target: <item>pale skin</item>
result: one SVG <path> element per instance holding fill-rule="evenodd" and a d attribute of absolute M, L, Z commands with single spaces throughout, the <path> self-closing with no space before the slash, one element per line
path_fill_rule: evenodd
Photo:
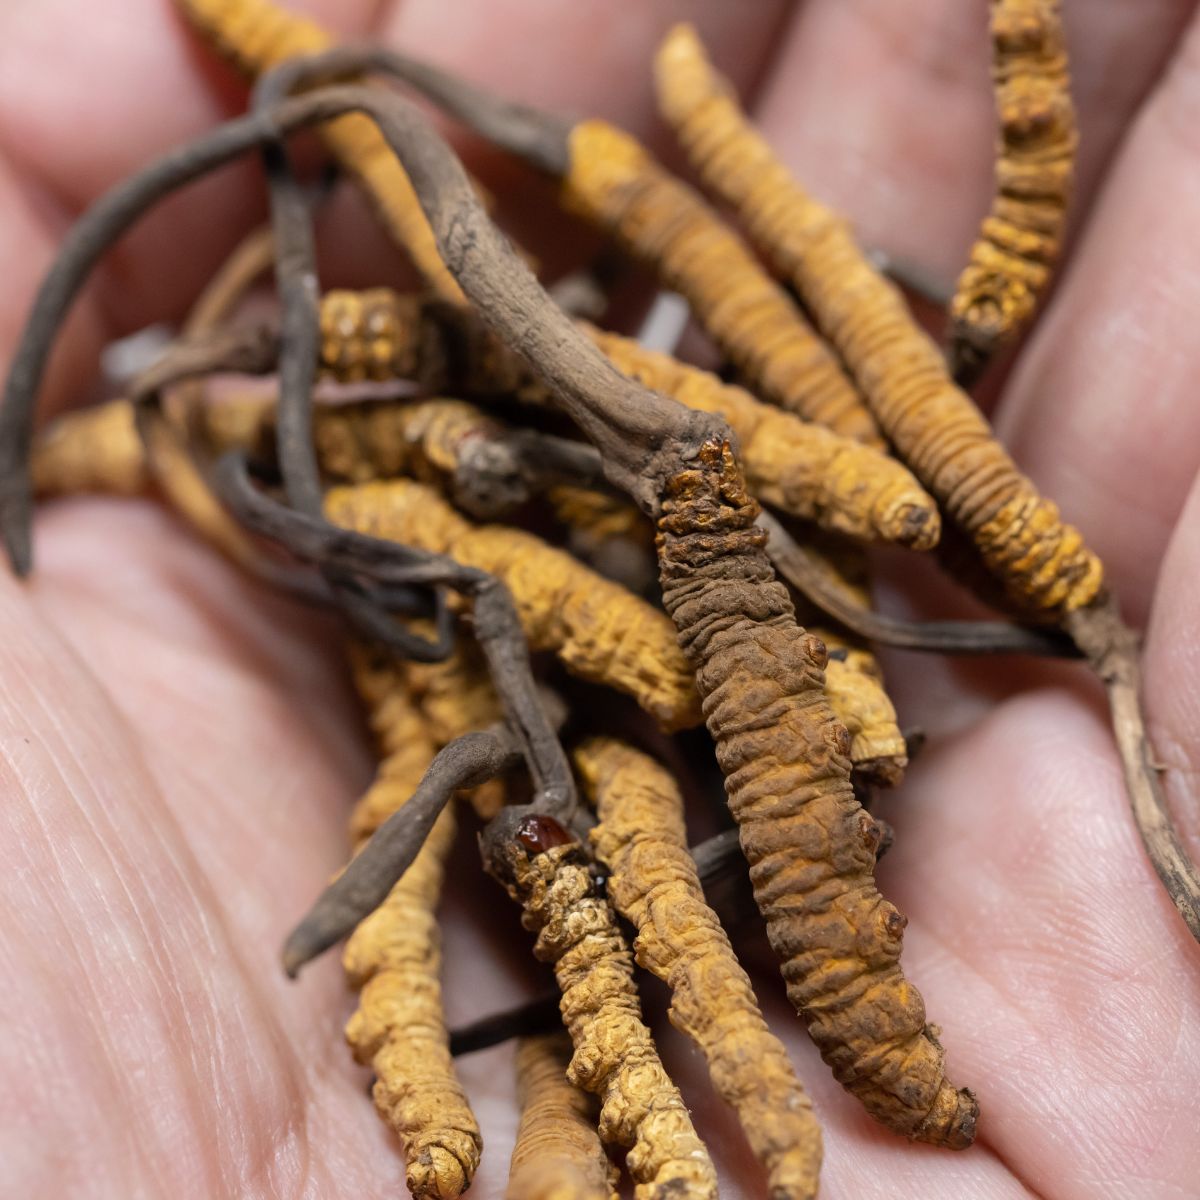
<path fill-rule="evenodd" d="M 345 853 L 344 817 L 371 764 L 339 655 L 336 629 L 247 584 L 150 503 L 88 500 L 54 505 L 37 522 L 37 572 L 27 586 L 0 571 L 0 765 L 6 820 L 0 824 L 0 1194 L 19 1197 L 401 1195 L 403 1165 L 339 1036 L 350 1006 L 332 956 L 289 985 L 275 958 L 282 936 Z M 1176 1197 L 1193 1194 L 1200 1171 L 1200 955 L 1147 866 L 1129 816 L 1097 692 L 1077 668 L 959 665 L 898 656 L 888 661 L 902 718 L 934 735 L 902 791 L 881 809 L 897 832 L 880 884 L 909 917 L 904 961 L 942 1030 L 954 1079 L 978 1090 L 983 1112 L 977 1146 L 961 1155 L 908 1146 L 874 1125 L 828 1078 L 787 1006 L 762 944 L 742 939 L 774 1028 L 786 1038 L 826 1130 L 823 1197 Z M 1200 17 L 1182 0 L 1066 0 L 1084 142 L 1073 251 L 1057 291 L 996 402 L 997 425 L 1023 465 L 1101 552 L 1129 617 L 1146 628 L 1147 704 L 1175 815 L 1192 855 L 1200 854 L 1200 406 L 1196 405 L 1200 255 L 1194 198 L 1200 185 Z M 954 278 L 990 193 L 990 113 L 983 0 L 757 0 L 756 4 L 446 0 L 339 4 L 307 5 L 344 33 L 372 33 L 530 100 L 606 116 L 651 133 L 650 53 L 671 20 L 690 17 L 743 88 L 759 80 L 754 111 L 814 193 L 849 212 L 865 237 L 945 286 Z M 0 367 L 66 222 L 100 191 L 162 149 L 205 128 L 239 102 L 236 84 L 190 41 L 166 0 L 8 0 L 0 9 Z M 110 257 L 64 337 L 46 404 L 78 401 L 105 340 L 182 309 L 263 203 L 252 166 L 168 204 Z M 464 1021 L 518 1000 L 538 985 L 511 914 L 465 844 L 447 917 L 449 1018 Z M 515 1123 L 509 1047 L 461 1062 L 487 1143 L 474 1197 L 500 1197 Z M 760 1196 L 763 1182 L 692 1058 L 669 1031 L 662 1040 L 732 1197 Z M 323 227 L 354 282 L 394 283 L 355 200 L 337 199 Z M 509 173 L 498 182 L 525 196 L 529 187 Z M 925 612 L 946 597 L 924 587 Z"/>

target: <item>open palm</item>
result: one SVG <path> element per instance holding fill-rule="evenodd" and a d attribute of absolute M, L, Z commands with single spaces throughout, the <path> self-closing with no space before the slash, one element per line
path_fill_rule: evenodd
<path fill-rule="evenodd" d="M 403 1164 L 338 1036 L 349 1002 L 331 959 L 288 986 L 275 964 L 281 936 L 344 854 L 343 814 L 371 768 L 339 657 L 339 631 L 246 583 L 149 504 L 91 500 L 57 505 L 38 523 L 38 570 L 28 586 L 0 573 L 0 766 L 6 818 L 0 827 L 0 963 L 7 984 L 0 1019 L 0 1195 L 18 1197 L 399 1195 Z M 1175 1196 L 1200 1194 L 1200 955 L 1156 881 L 1131 824 L 1099 694 L 1079 669 L 963 665 L 908 657 L 891 664 L 902 719 L 932 731 L 928 750 L 884 813 L 898 831 L 880 886 L 909 915 L 905 962 L 942 1029 L 953 1077 L 980 1093 L 979 1142 L 960 1156 L 905 1144 L 873 1124 L 827 1077 L 754 939 L 747 947 L 773 1027 L 787 1038 L 827 1131 L 824 1197 Z M 1197 312 L 1199 308 L 1200 25 L 1191 0 L 1065 0 L 1084 138 L 1074 254 L 995 411 L 1015 455 L 1100 551 L 1129 616 L 1147 624 L 1147 703 L 1171 801 L 1193 855 L 1200 846 L 1200 512 Z M 865 241 L 948 283 L 990 194 L 990 108 L 984 0 L 811 0 L 724 6 L 719 0 L 325 3 L 304 5 L 345 34 L 372 33 L 532 101 L 607 116 L 651 136 L 650 52 L 671 20 L 695 20 L 720 65 L 751 90 L 767 133 L 813 191 L 856 219 Z M 0 366 L 10 352 L 33 289 L 71 216 L 121 175 L 230 111 L 239 92 L 190 40 L 167 0 L 8 0 L 0 12 Z M 251 166 L 234 168 L 167 204 L 114 253 L 75 312 L 52 373 L 50 403 L 81 395 L 104 340 L 183 309 L 229 246 L 263 211 Z M 463 846 L 447 912 L 447 998 L 452 1022 L 497 1010 L 536 987 L 527 957 L 511 952 L 516 922 Z M 460 1063 L 488 1145 L 473 1196 L 500 1197 L 515 1118 L 507 1046 Z M 762 1180 L 689 1049 L 667 1032 L 663 1043 L 733 1198 L 762 1195 Z M 329 239 L 350 278 L 381 283 L 389 261 L 351 196 L 328 214 Z"/>

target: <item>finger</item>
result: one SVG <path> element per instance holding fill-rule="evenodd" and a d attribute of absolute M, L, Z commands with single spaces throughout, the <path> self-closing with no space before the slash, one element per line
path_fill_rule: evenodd
<path fill-rule="evenodd" d="M 925 277 L 949 287 L 961 267 L 992 195 L 995 128 L 985 5 L 951 0 L 810 0 L 793 21 L 756 111 L 769 137 L 815 196 L 843 210 L 855 221 L 864 242 L 918 268 Z M 1125 127 L 1172 48 L 1195 0 L 1160 0 L 1134 5 L 1090 5 L 1080 0 L 1066 0 L 1063 7 L 1082 136 L 1075 214 L 1079 220 Z"/>
<path fill-rule="evenodd" d="M 1039 1194 L 1049 1179 L 1059 1200 L 1105 1194 L 1186 1191 L 1200 1169 L 1200 1147 L 1189 1131 L 1191 1100 L 1200 1077 L 1200 954 L 1147 861 L 1132 821 L 1103 709 L 1063 690 L 1044 690 L 1013 701 L 945 748 L 932 748 L 882 815 L 896 826 L 897 842 L 879 869 L 880 887 L 910 917 L 904 956 L 911 978 L 927 995 L 930 1019 L 939 1024 L 955 1077 L 980 1091 L 980 1140 Z"/>
<path fill-rule="evenodd" d="M 1200 483 L 1196 483 L 1179 521 L 1162 569 L 1145 650 L 1145 683 L 1150 733 L 1156 758 L 1166 769 L 1163 778 L 1172 812 L 1191 857 L 1200 862 L 1200 743 L 1196 732 L 1200 727 L 1200 595 L 1196 586 L 1200 576 Z"/>
<path fill-rule="evenodd" d="M 1194 335 L 1194 314 L 1200 310 L 1200 246 L 1195 238 L 1193 197 L 1200 193 L 1200 144 L 1194 136 L 1200 114 L 1200 23 L 1189 32 L 1176 59 L 1133 126 L 1059 288 L 1019 364 L 998 412 L 998 429 L 1031 474 L 1081 528 L 1103 558 L 1123 607 L 1138 624 L 1145 618 L 1162 555 L 1200 463 L 1200 410 L 1195 402 L 1195 381 L 1200 371 L 1200 350 Z"/>
<path fill-rule="evenodd" d="M 145 527 L 157 518 L 122 520 L 116 504 L 59 509 L 44 529 L 45 563 L 33 597 L 5 574 L 0 579 L 5 821 L 0 829 L 1 955 L 7 981 L 0 1040 L 0 1090 L 6 1118 L 5 1184 L 21 1195 L 244 1194 L 247 1179 L 268 1179 L 279 1192 L 383 1194 L 401 1172 L 370 1108 L 353 1106 L 362 1082 L 345 1055 L 331 1056 L 343 998 L 336 968 L 301 991 L 289 988 L 273 965 L 285 904 L 299 900 L 296 870 L 325 869 L 313 798 L 330 799 L 331 761 L 294 699 L 321 678 L 301 669 L 284 695 L 266 677 L 289 675 L 286 662 L 224 664 L 221 646 L 232 614 L 211 587 L 197 586 L 189 597 L 167 599 L 147 560 L 109 556 L 106 572 L 72 576 L 85 548 L 123 531 L 156 548 L 190 585 L 207 578 L 187 564 L 201 550 L 185 544 L 172 560 L 169 540 Z"/>

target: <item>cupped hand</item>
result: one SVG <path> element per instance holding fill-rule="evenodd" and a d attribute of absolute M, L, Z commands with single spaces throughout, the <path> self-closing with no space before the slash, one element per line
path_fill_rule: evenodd
<path fill-rule="evenodd" d="M 371 769 L 332 625 L 250 585 L 148 503 L 82 499 L 47 509 L 37 527 L 38 570 L 28 585 L 0 573 L 3 820 L 0 824 L 0 1195 L 18 1197 L 398 1196 L 402 1161 L 339 1037 L 350 1004 L 333 955 L 290 986 L 276 965 L 280 938 L 345 854 L 344 812 Z M 926 753 L 882 811 L 897 833 L 879 882 L 909 917 L 904 961 L 942 1032 L 953 1078 L 981 1096 L 979 1141 L 961 1155 L 908 1145 L 878 1127 L 828 1078 L 754 938 L 746 949 L 773 1026 L 788 1042 L 826 1130 L 823 1197 L 1178 1197 L 1200 1190 L 1200 956 L 1146 861 L 1130 818 L 1099 692 L 1078 667 L 1012 671 L 899 656 L 888 662 L 903 720 L 932 732 Z M 1170 800 L 1190 851 L 1200 855 L 1200 407 L 1194 403 L 1200 280 L 1195 198 L 1200 188 L 1200 19 L 1184 0 L 1065 2 L 1084 139 L 1072 253 L 1057 288 L 995 406 L 996 425 L 1021 462 L 1102 554 L 1128 615 L 1146 626 L 1146 701 Z M 655 138 L 648 62 L 671 21 L 693 19 L 787 160 L 816 194 L 853 216 L 866 243 L 949 285 L 990 196 L 991 109 L 984 4 L 948 0 L 692 1 L 306 4 L 339 33 L 377 36 L 536 103 L 607 116 Z M 233 111 L 239 87 L 190 36 L 167 0 L 10 0 L 0 11 L 0 366 L 10 353 L 32 293 L 71 217 L 120 176 Z M 173 198 L 108 257 L 65 331 L 45 402 L 59 404 L 85 392 L 104 341 L 182 309 L 264 204 L 252 163 Z M 457 855 L 446 916 L 446 994 L 452 1023 L 500 1009 L 537 987 L 512 911 L 476 869 L 470 844 Z M 460 1060 L 487 1142 L 474 1196 L 500 1197 L 516 1118 L 508 1046 Z M 762 1179 L 692 1052 L 667 1030 L 662 1041 L 733 1198 L 763 1195 Z M 336 200 L 324 224 L 349 277 L 377 284 L 390 265 L 355 199 Z"/>

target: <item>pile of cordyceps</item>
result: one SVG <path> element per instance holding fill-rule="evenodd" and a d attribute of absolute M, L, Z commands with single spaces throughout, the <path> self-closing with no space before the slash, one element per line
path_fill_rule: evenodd
<path fill-rule="evenodd" d="M 807 194 L 751 125 L 690 27 L 672 30 L 654 64 L 660 107 L 718 212 L 625 133 L 600 120 L 571 121 L 499 99 L 425 65 L 373 46 L 333 47 L 322 30 L 261 0 L 179 0 L 202 37 L 256 81 L 249 113 L 153 164 L 103 198 L 77 223 L 39 294 L 9 379 L 2 424 L 3 529 L 16 570 L 28 571 L 30 496 L 86 489 L 137 492 L 155 486 L 200 534 L 261 579 L 344 614 L 355 681 L 380 748 L 379 772 L 350 819 L 355 854 L 285 943 L 289 973 L 346 937 L 345 970 L 361 998 L 346 1032 L 356 1057 L 374 1068 L 379 1112 L 399 1136 L 414 1197 L 456 1197 L 472 1182 L 482 1143 L 450 1051 L 522 1032 L 517 1061 L 523 1110 L 508 1195 L 521 1200 L 610 1197 L 618 1156 L 642 1198 L 715 1196 L 715 1170 L 640 1012 L 634 961 L 669 985 L 672 1021 L 703 1051 L 716 1090 L 734 1109 L 776 1199 L 816 1194 L 823 1142 L 812 1108 L 781 1044 L 769 1030 L 704 886 L 744 862 L 794 1008 L 836 1077 L 877 1120 L 901 1136 L 957 1150 L 972 1143 L 980 1117 L 974 1094 L 946 1076 L 944 1049 L 899 961 L 905 918 L 875 890 L 874 864 L 889 835 L 868 810 L 873 790 L 901 780 L 909 753 L 870 646 L 873 642 L 929 651 L 1083 656 L 1106 681 L 1134 814 L 1148 852 L 1185 921 L 1200 935 L 1200 886 L 1170 827 L 1140 716 L 1135 639 L 1119 619 L 1097 558 L 1013 464 L 964 389 L 1027 321 L 1051 270 L 1063 224 L 1076 141 L 1056 0 L 992 0 L 992 34 L 1000 127 L 997 198 L 951 304 L 948 349 L 934 345 L 840 217 Z M 66 416 L 34 443 L 33 406 L 54 333 L 91 266 L 133 221 L 167 193 L 248 150 L 260 154 L 271 197 L 271 226 L 243 243 L 198 301 L 183 335 L 114 402 Z M 600 284 L 577 278 L 549 293 L 488 217 L 487 201 L 405 90 L 559 182 L 561 202 L 682 296 L 729 366 L 719 377 L 586 322 Z M 458 795 L 480 816 L 483 868 L 510 894 L 559 986 L 558 1002 L 503 1015 L 451 1040 L 442 1011 L 436 911 Z M 319 292 L 314 262 L 311 195 L 289 162 L 288 135 L 312 125 L 423 275 L 423 291 Z M 594 702 L 572 711 L 566 674 L 625 694 L 666 732 L 706 725 L 737 830 L 689 847 L 678 780 L 642 748 L 598 731 Z M 933 551 L 946 523 L 946 568 L 1003 612 L 995 621 L 902 622 L 871 609 L 865 543 Z M 201 379 L 227 373 L 275 375 L 276 389 L 213 402 Z M 266 323 L 235 316 L 246 291 L 273 268 L 279 315 Z M 327 381 L 393 383 L 378 399 L 326 404 Z"/>

